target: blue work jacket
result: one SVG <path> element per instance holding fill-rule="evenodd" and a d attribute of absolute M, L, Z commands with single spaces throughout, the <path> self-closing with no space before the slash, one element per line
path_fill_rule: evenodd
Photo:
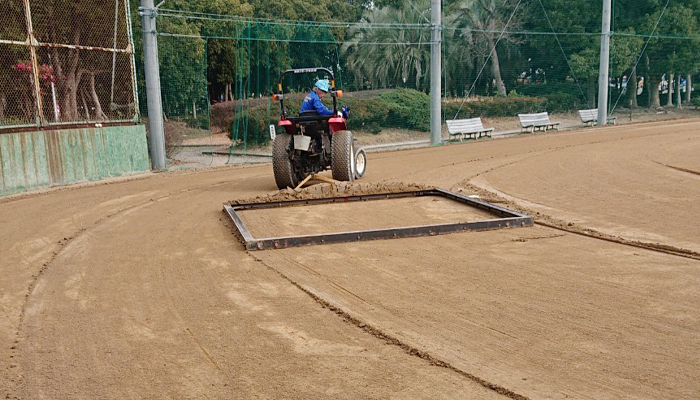
<path fill-rule="evenodd" d="M 313 110 L 317 112 L 320 115 L 325 116 L 329 115 L 333 115 L 333 111 L 325 107 L 325 106 L 315 92 L 311 91 L 304 99 L 301 106 L 300 113 Z"/>

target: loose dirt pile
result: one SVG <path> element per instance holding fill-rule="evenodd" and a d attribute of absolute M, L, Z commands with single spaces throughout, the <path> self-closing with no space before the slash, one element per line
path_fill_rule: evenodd
<path fill-rule="evenodd" d="M 325 183 L 311 186 L 297 190 L 289 188 L 277 191 L 264 196 L 258 196 L 251 198 L 232 200 L 227 203 L 228 205 L 253 204 L 272 202 L 315 199 L 324 198 L 368 195 L 372 194 L 387 193 L 397 193 L 413 191 L 435 189 L 435 187 L 420 184 L 390 183 L 357 183 L 353 184 L 345 182 L 333 184 Z"/>

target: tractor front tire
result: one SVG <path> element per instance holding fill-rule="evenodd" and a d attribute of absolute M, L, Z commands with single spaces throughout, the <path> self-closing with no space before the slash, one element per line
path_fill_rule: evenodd
<path fill-rule="evenodd" d="M 364 175 L 367 166 L 367 162 L 366 153 L 364 149 L 360 148 L 355 151 L 355 179 L 360 179 Z"/>
<path fill-rule="evenodd" d="M 293 139 L 292 135 L 285 133 L 276 136 L 273 142 L 273 168 L 275 180 L 278 188 L 283 189 L 288 187 L 295 188 L 299 183 L 299 181 L 290 157 L 290 153 L 293 149 L 292 145 Z"/>
<path fill-rule="evenodd" d="M 349 131 L 338 131 L 332 134 L 331 157 L 331 166 L 333 179 L 341 181 L 353 182 L 355 173 L 355 162 L 352 133 Z"/>

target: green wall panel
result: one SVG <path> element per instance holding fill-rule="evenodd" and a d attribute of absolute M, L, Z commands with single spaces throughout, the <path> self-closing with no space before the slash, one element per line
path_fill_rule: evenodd
<path fill-rule="evenodd" d="M 85 181 L 94 181 L 107 178 L 149 171 L 150 165 L 144 124 L 123 126 L 96 127 L 0 134 L 0 196 L 34 189 Z"/>

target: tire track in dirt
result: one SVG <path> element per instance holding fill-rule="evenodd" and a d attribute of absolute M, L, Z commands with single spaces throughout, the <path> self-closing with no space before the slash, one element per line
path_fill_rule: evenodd
<path fill-rule="evenodd" d="M 408 354 L 425 360 L 432 365 L 449 369 L 474 382 L 497 393 L 513 399 L 526 399 L 529 398 L 504 387 L 492 383 L 458 368 L 424 351 L 403 342 L 399 339 L 365 322 L 360 318 L 349 313 L 342 305 L 336 304 L 329 300 L 322 294 L 297 282 L 273 266 L 266 263 L 251 252 L 247 252 L 248 255 L 289 282 L 294 286 L 309 296 L 321 306 L 328 309 L 336 314 L 346 322 L 359 328 L 371 335 L 400 348 Z M 541 150 L 530 150 L 525 156 L 478 173 L 467 179 L 465 186 L 470 188 L 477 192 L 482 192 L 482 196 L 490 199 L 486 201 L 506 204 L 521 211 L 535 213 L 530 210 L 521 207 L 514 202 L 506 199 L 489 190 L 484 196 L 484 189 L 470 183 L 474 178 L 495 170 L 520 163 L 520 162 L 572 148 L 627 139 L 629 138 L 614 138 L 605 140 L 593 141 L 582 144 L 559 146 L 553 148 Z M 621 242 L 623 238 L 609 238 L 584 233 L 571 228 L 567 229 L 567 223 L 562 221 L 560 226 L 542 221 L 537 221 L 540 225 L 567 232 L 614 242 L 620 244 L 630 244 Z M 363 299 L 314 270 L 300 263 L 295 263 L 300 267 L 317 276 L 323 277 L 330 285 L 364 302 Z M 459 162 L 435 166 L 431 170 L 469 164 L 490 159 L 493 157 L 471 159 Z M 654 248 L 637 244 L 636 246 L 679 256 L 677 249 L 670 249 Z M 417 174 L 422 171 L 416 171 L 399 175 L 403 177 Z M 522 154 L 514 153 L 503 157 L 514 157 Z M 396 177 L 381 180 L 380 182 L 387 182 L 395 179 Z M 546 237 L 557 237 L 562 236 L 554 234 Z M 543 216 L 542 218 L 554 219 L 553 217 Z"/>
<path fill-rule="evenodd" d="M 637 135 L 632 138 L 622 137 L 609 138 L 587 142 L 587 143 L 558 146 L 552 149 L 532 150 L 525 152 L 526 157 L 518 160 L 509 162 L 489 169 L 473 176 L 467 179 L 467 182 L 477 176 L 493 171 L 502 167 L 509 166 L 521 161 L 532 159 L 540 155 L 544 155 L 563 150 L 573 148 L 591 145 L 607 143 L 631 139 L 635 139 L 658 136 L 658 133 L 650 133 L 652 134 Z M 494 158 L 493 156 L 486 158 L 474 158 L 467 160 L 432 166 L 431 171 L 440 169 L 486 161 Z M 424 172 L 425 171 L 416 171 L 405 173 L 380 180 L 383 182 L 388 182 L 393 181 L 399 177 L 406 177 Z M 520 156 L 524 153 L 503 154 L 498 157 L 507 158 Z M 530 135 L 512 138 L 509 139 L 526 139 L 534 136 Z M 551 133 L 540 133 L 533 135 L 535 136 L 552 135 Z M 492 140 L 502 140 L 500 139 L 490 139 L 481 143 L 487 143 Z M 461 143 L 456 145 L 469 145 L 472 143 Z"/>
<path fill-rule="evenodd" d="M 658 164 L 668 168 L 676 170 L 682 172 L 694 175 L 700 175 L 700 171 L 695 171 L 693 170 L 680 167 L 674 166 L 657 161 L 650 158 L 651 160 L 652 161 Z"/>
<path fill-rule="evenodd" d="M 187 188 L 121 208 L 104 216 L 96 221 L 89 227 L 79 229 L 71 234 L 58 241 L 59 248 L 52 252 L 50 259 L 43 263 L 42 267 L 38 271 L 32 275 L 32 279 L 27 289 L 21 308 L 18 325 L 15 328 L 15 339 L 11 347 L 10 361 L 9 365 L 10 369 L 15 369 L 19 367 L 19 346 L 22 340 L 21 332 L 26 316 L 27 306 L 40 278 L 43 276 L 57 258 L 62 254 L 69 245 L 94 229 L 120 215 L 150 206 L 150 205 L 167 199 L 176 196 L 196 191 L 204 190 L 215 187 L 231 183 L 231 179 L 215 183 Z M 17 371 L 13 389 L 6 388 L 17 393 L 17 388 L 21 385 L 22 375 L 21 371 Z M 240 182 L 254 179 L 258 179 L 267 175 L 260 174 L 249 177 L 237 179 Z M 7 392 L 6 399 L 19 399 L 18 395 Z"/>
<path fill-rule="evenodd" d="M 508 195 L 493 188 L 471 183 L 468 183 L 463 186 L 478 194 L 482 200 L 492 203 L 496 203 L 523 213 L 534 215 L 536 224 L 561 231 L 591 238 L 624 245 L 691 259 L 700 261 L 700 253 L 694 251 L 673 246 L 661 243 L 654 243 L 638 241 L 604 233 L 591 228 L 578 226 L 571 222 L 556 218 L 528 208 L 524 203 L 530 203 L 525 200 Z"/>
<path fill-rule="evenodd" d="M 391 345 L 396 346 L 403 350 L 407 354 L 427 361 L 430 365 L 448 369 L 484 387 L 508 398 L 515 400 L 530 400 L 530 398 L 499 385 L 495 384 L 456 367 L 451 364 L 436 357 L 427 352 L 406 344 L 399 339 L 386 333 L 379 329 L 364 322 L 358 317 L 352 315 L 341 307 L 323 298 L 311 289 L 295 281 L 273 266 L 270 265 L 260 258 L 256 256 L 250 251 L 245 251 L 251 258 L 273 272 L 277 274 L 310 297 L 323 308 L 325 308 L 339 316 L 345 322 L 355 326 L 365 332 Z"/>
<path fill-rule="evenodd" d="M 530 202 L 504 193 L 492 187 L 472 183 L 476 178 L 481 177 L 490 172 L 541 156 L 572 148 L 580 147 L 609 142 L 607 141 L 597 141 L 587 143 L 562 146 L 509 162 L 488 169 L 472 176 L 465 180 L 461 186 L 466 187 L 480 195 L 485 201 L 502 204 L 508 207 L 524 213 L 536 216 L 535 224 L 558 230 L 591 238 L 671 255 L 700 261 L 700 253 L 692 250 L 681 248 L 663 243 L 653 243 L 634 240 L 597 231 L 591 228 L 576 226 L 572 222 L 559 219 L 528 208 L 522 204 Z M 651 160 L 658 164 L 687 173 L 700 175 L 698 172 L 677 167 Z M 655 135 L 644 135 L 631 138 L 618 138 L 613 140 L 629 140 Z"/>

